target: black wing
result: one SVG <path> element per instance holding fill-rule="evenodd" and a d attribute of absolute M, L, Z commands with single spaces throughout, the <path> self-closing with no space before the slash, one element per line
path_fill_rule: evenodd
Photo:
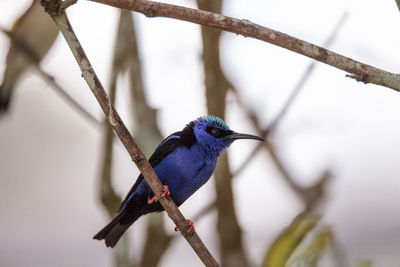
<path fill-rule="evenodd" d="M 154 168 L 166 157 L 171 153 L 178 147 L 183 146 L 190 148 L 196 141 L 192 125 L 188 124 L 182 131 L 176 132 L 164 139 L 156 149 L 149 159 L 150 164 Z M 119 208 L 118 212 L 122 209 L 128 200 L 130 195 L 134 192 L 139 184 L 144 178 L 142 174 L 140 174 L 137 179 L 135 183 L 130 190 L 121 204 Z"/>

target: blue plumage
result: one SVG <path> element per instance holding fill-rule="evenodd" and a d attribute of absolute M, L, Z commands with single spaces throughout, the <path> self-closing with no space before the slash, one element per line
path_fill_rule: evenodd
<path fill-rule="evenodd" d="M 252 135 L 234 133 L 220 118 L 212 116 L 203 116 L 189 123 L 182 131 L 174 133 L 166 138 L 157 148 L 149 160 L 161 182 L 169 187 L 170 192 L 170 196 L 178 206 L 179 206 L 196 191 L 209 180 L 215 168 L 218 157 L 234 140 L 241 139 L 254 139 L 263 141 L 262 138 Z M 148 203 L 148 201 L 155 195 L 141 174 L 137 180 L 123 202 L 117 215 L 110 223 L 93 237 L 99 240 L 105 239 L 106 246 L 114 247 L 118 240 L 131 224 L 142 215 L 152 212 L 164 210 L 158 202 Z"/>

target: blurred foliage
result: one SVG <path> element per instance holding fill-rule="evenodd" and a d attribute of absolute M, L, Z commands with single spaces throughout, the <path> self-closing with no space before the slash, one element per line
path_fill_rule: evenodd
<path fill-rule="evenodd" d="M 326 248 L 331 242 L 333 237 L 333 233 L 329 228 L 318 233 L 304 249 L 300 248 L 301 251 L 289 261 L 288 266 L 293 267 L 298 267 L 302 266 L 307 267 L 314 267 L 318 266 L 318 264 L 324 253 Z"/>
<path fill-rule="evenodd" d="M 264 258 L 262 266 L 265 267 L 284 267 L 293 253 L 307 234 L 316 226 L 320 218 L 320 216 L 307 212 L 303 212 L 298 215 L 291 223 L 288 227 L 284 229 L 271 245 L 268 250 Z"/>
<path fill-rule="evenodd" d="M 371 267 L 373 266 L 371 261 L 367 260 L 362 260 L 364 261 L 360 261 L 357 266 L 358 267 Z"/>

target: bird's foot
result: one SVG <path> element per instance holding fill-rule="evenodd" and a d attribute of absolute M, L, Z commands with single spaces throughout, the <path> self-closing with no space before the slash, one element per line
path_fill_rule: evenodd
<path fill-rule="evenodd" d="M 161 198 L 163 198 L 169 195 L 170 195 L 169 187 L 167 185 L 163 185 L 163 192 L 161 196 Z M 156 197 L 158 196 L 154 196 L 146 202 L 148 202 L 148 204 L 151 204 L 159 201 L 160 200 Z"/>
<path fill-rule="evenodd" d="M 194 224 L 192 220 L 188 219 L 187 220 L 187 224 L 188 228 L 185 233 L 186 234 L 190 234 L 194 232 L 195 230 Z M 175 231 L 179 231 L 178 227 L 175 227 Z"/>

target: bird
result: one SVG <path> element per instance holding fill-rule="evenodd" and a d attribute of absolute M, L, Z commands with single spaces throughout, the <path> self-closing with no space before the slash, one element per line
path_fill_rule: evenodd
<path fill-rule="evenodd" d="M 40 0 L 33 0 L 30 6 L 22 16 L 17 19 L 12 29 L 8 31 L 1 30 L 10 36 L 11 41 L 6 60 L 6 67 L 4 71 L 2 84 L 0 86 L 0 116 L 7 111 L 16 85 L 20 77 L 33 65 L 40 63 L 52 46 L 55 41 L 59 31 L 56 25 L 48 14 L 47 15 L 40 3 Z"/>
<path fill-rule="evenodd" d="M 180 131 L 174 133 L 165 138 L 157 147 L 149 159 L 151 165 L 163 185 L 163 197 L 169 195 L 178 207 L 209 180 L 216 167 L 218 156 L 236 140 L 241 139 L 251 139 L 264 141 L 264 139 L 254 135 L 239 133 L 232 131 L 223 120 L 216 116 L 208 115 L 199 117 L 189 123 Z M 143 215 L 153 212 L 159 212 L 164 210 L 141 173 L 121 204 L 117 214 L 114 219 L 95 235 L 93 239 L 104 240 L 107 247 L 113 248 L 124 233 L 137 219 Z M 194 231 L 194 226 L 192 221 L 188 219 L 188 233 Z"/>

